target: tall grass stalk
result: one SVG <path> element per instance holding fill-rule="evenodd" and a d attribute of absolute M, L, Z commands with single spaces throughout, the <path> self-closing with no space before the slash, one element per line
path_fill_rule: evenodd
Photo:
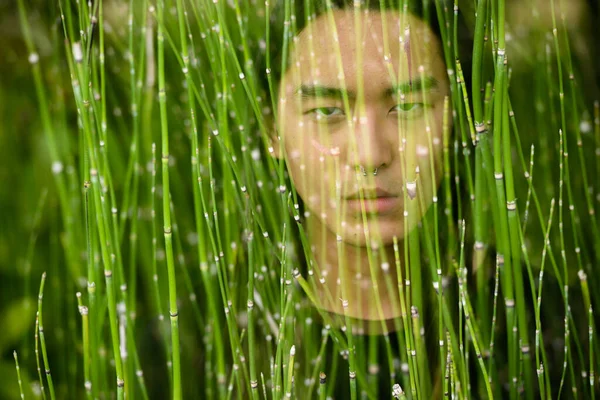
<path fill-rule="evenodd" d="M 505 61 L 506 48 L 505 39 L 505 0 L 498 0 L 497 4 L 498 10 L 496 24 L 498 28 L 498 47 L 496 51 L 494 110 L 493 120 L 494 156 L 493 160 L 496 191 L 497 205 L 499 212 L 498 248 L 499 256 L 502 260 L 501 267 L 501 272 L 503 295 L 507 316 L 506 330 L 508 341 L 508 356 L 509 360 L 511 399 L 517 398 L 517 344 L 513 333 L 516 329 L 515 316 L 515 301 L 512 278 L 513 273 L 507 216 L 507 206 L 504 182 L 505 176 L 503 171 L 502 154 L 503 145 L 502 138 L 508 137 L 508 130 L 503 123 L 506 103 L 504 99 L 507 89 L 507 67 Z M 512 191 L 512 174 L 507 179 L 507 188 Z M 505 159 L 505 165 L 511 164 L 509 160 Z"/>
<path fill-rule="evenodd" d="M 42 356 L 44 368 L 44 372 L 47 380 L 50 394 L 50 399 L 54 400 L 56 397 L 50 367 L 47 351 L 43 322 L 43 314 L 42 310 L 44 289 L 46 275 L 45 271 L 42 275 L 41 280 L 38 298 L 38 309 L 37 313 L 38 323 L 37 331 L 39 332 L 39 336 L 42 352 Z"/>
<path fill-rule="evenodd" d="M 283 0 L 281 31 L 269 18 L 278 16 L 271 4 L 249 0 L 215 1 L 58 1 L 57 10 L 65 45 L 46 58 L 48 45 L 37 38 L 45 28 L 30 23 L 24 0 L 17 2 L 39 120 L 53 172 L 53 187 L 42 197 L 34 218 L 34 233 L 23 252 L 28 263 L 25 280 L 40 272 L 37 248 L 45 248 L 45 225 L 52 226 L 52 261 L 44 266 L 50 277 L 42 320 L 42 297 L 46 274 L 42 275 L 33 342 L 42 397 L 103 398 L 301 398 L 305 396 L 361 398 L 552 398 L 563 395 L 596 399 L 599 370 L 597 320 L 599 277 L 595 267 L 600 253 L 595 176 L 600 175 L 600 151 L 590 158 L 589 149 L 600 148 L 600 104 L 588 104 L 566 2 L 531 3 L 535 15 L 519 30 L 513 25 L 511 0 L 423 1 L 426 21 L 437 19 L 451 93 L 444 100 L 440 133 L 427 113 L 422 131 L 431 155 L 440 147 L 440 171 L 431 160 L 431 175 L 404 168 L 404 237 L 393 237 L 393 260 L 378 246 L 378 228 L 364 233 L 369 244 L 359 251 L 369 263 L 360 267 L 361 277 L 383 277 L 372 299 L 352 285 L 350 245 L 339 239 L 331 250 L 339 256 L 338 276 L 328 267 L 325 253 L 316 258 L 306 222 L 307 217 L 329 207 L 324 196 L 314 211 L 295 189 L 318 178 L 305 173 L 294 182 L 285 159 L 272 156 L 285 153 L 288 133 L 279 131 L 279 79 L 273 72 L 286 69 L 297 41 L 293 34 L 301 21 L 294 11 L 300 2 L 313 10 L 313 0 Z M 390 299 L 395 321 L 377 323 L 381 335 L 366 335 L 347 311 L 366 300 L 380 318 L 384 316 L 383 293 L 398 293 Z M 352 115 L 364 115 L 367 103 L 344 94 L 338 104 L 346 122 L 359 132 Z M 357 2 L 352 3 L 358 66 L 367 49 L 359 45 L 368 31 Z M 28 359 L 29 339 L 14 355 L 20 389 Z M 440 181 L 430 200 L 419 183 L 413 200 L 405 182 Z M 322 295 L 342 311 L 336 316 L 314 306 Z M 398 117 L 398 140 L 403 143 L 414 122 Z M 309 22 L 303 33 L 312 37 L 307 54 L 315 52 L 319 32 Z M 406 36 L 381 43 L 382 57 L 405 42 Z M 331 179 L 341 180 L 344 166 L 338 157 L 331 162 Z M 327 0 L 322 21 L 334 26 L 333 1 Z M 398 0 L 397 16 L 406 23 L 410 1 Z M 531 90 L 523 89 L 523 69 L 535 70 Z M 322 123 L 318 137 L 328 144 L 336 133 Z M 343 227 L 344 203 L 337 200 L 335 225 Z M 342 48 L 331 54 L 338 71 L 344 71 Z M 358 78 L 357 99 L 363 98 L 370 78 Z M 398 152 L 402 165 L 414 165 L 414 155 Z M 327 188 L 322 181 L 319 189 L 341 198 L 343 188 Z M 364 151 L 358 141 L 351 135 L 347 151 Z M 363 192 L 361 223 L 370 222 Z M 71 101 L 63 99 L 67 78 L 71 83 Z M 323 69 L 315 54 L 305 64 Z M 518 32 L 538 28 L 527 41 Z M 44 321 L 55 339 L 45 342 Z M 465 43 L 462 23 L 474 39 Z M 351 85 L 343 72 L 338 85 Z M 391 82 L 397 75 L 388 61 Z M 281 58 L 272 59 L 272 50 L 280 50 Z M 336 235 L 323 225 L 320 233 Z M 431 207 L 422 219 L 418 210 Z M 76 291 L 79 316 L 73 307 Z M 419 93 L 427 104 L 429 92 Z M 423 81 L 426 68 L 417 69 Z M 164 241 L 157 235 L 161 223 Z"/>
<path fill-rule="evenodd" d="M 39 353 L 39 315 L 40 314 L 36 313 L 35 327 L 34 332 L 34 343 L 36 363 L 37 368 L 38 380 L 42 397 L 45 400 L 46 398 L 45 387 L 44 382 L 42 376 L 42 372 Z"/>
<path fill-rule="evenodd" d="M 15 362 L 15 366 L 17 375 L 17 379 L 19 387 L 19 391 L 21 399 L 25 399 L 25 396 L 23 390 L 21 375 L 20 369 L 17 352 L 13 350 L 13 355 Z"/>
<path fill-rule="evenodd" d="M 84 306 L 82 302 L 82 297 L 80 292 L 77 292 L 78 306 L 79 312 L 82 318 L 82 329 L 83 351 L 84 379 L 84 386 L 87 398 L 89 399 L 93 398 L 92 395 L 92 384 L 90 370 L 90 344 L 89 337 L 90 339 L 89 328 L 89 318 L 88 316 L 89 312 L 88 307 Z"/>
<path fill-rule="evenodd" d="M 157 5 L 157 15 L 158 23 L 157 32 L 158 54 L 158 91 L 160 110 L 161 132 L 161 148 L 163 196 L 163 226 L 167 261 L 169 296 L 169 312 L 171 324 L 171 343 L 172 375 L 172 397 L 177 400 L 182 399 L 180 349 L 179 334 L 179 315 L 177 303 L 177 296 L 174 259 L 173 255 L 172 234 L 170 202 L 169 158 L 169 131 L 166 104 L 167 97 L 165 85 L 164 48 L 164 2 L 160 1 Z"/>

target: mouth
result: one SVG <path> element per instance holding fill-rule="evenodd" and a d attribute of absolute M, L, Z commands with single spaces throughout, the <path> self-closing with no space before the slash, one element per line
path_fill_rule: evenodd
<path fill-rule="evenodd" d="M 364 202 L 365 212 L 371 214 L 387 214 L 396 210 L 400 205 L 400 196 L 386 191 L 380 188 L 375 188 L 373 189 L 364 189 Z M 346 204 L 349 211 L 356 213 L 361 213 L 363 210 L 360 198 L 360 193 L 356 192 L 345 198 Z"/>

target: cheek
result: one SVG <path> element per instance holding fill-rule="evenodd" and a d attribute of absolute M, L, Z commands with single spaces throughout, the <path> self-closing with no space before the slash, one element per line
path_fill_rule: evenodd
<path fill-rule="evenodd" d="M 320 151 L 316 150 L 309 137 L 304 131 L 299 130 L 286 137 L 286 154 L 291 176 L 297 190 L 302 197 L 304 201 L 308 201 L 308 197 L 317 194 L 318 190 L 321 186 L 321 182 L 328 178 L 327 168 L 328 160 Z"/>
<path fill-rule="evenodd" d="M 338 162 L 339 158 L 331 154 L 331 147 L 325 146 L 308 138 L 297 142 L 304 146 L 304 151 L 291 148 L 292 140 L 286 144 L 289 168 L 293 182 L 298 193 L 309 209 L 318 215 L 335 213 L 337 206 L 336 200 L 338 188 L 341 192 L 349 189 L 340 183 L 346 182 L 348 171 Z"/>
<path fill-rule="evenodd" d="M 290 122 L 286 123 L 287 132 L 285 140 L 285 144 L 288 160 L 301 169 L 305 171 L 318 171 L 318 175 L 311 175 L 311 178 L 315 179 L 325 175 L 329 175 L 334 176 L 331 171 L 340 153 L 340 145 L 326 139 L 328 137 L 309 121 L 305 121 L 297 117 L 290 118 Z"/>

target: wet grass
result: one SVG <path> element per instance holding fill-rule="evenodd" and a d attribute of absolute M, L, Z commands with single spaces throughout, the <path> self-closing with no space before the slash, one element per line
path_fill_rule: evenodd
<path fill-rule="evenodd" d="M 550 20 L 545 22 L 539 3 L 531 2 L 531 23 L 521 35 L 508 17 L 512 3 L 504 0 L 480 0 L 472 3 L 435 1 L 452 93 L 444 102 L 442 182 L 429 211 L 405 240 L 395 240 L 395 259 L 387 261 L 379 246 L 367 246 L 370 274 L 385 270 L 385 291 L 398 290 L 393 306 L 402 316 L 393 322 L 395 335 L 382 322 L 380 336 L 361 335 L 355 319 L 342 315 L 341 322 L 311 306 L 326 281 L 332 279 L 312 254 L 300 202 L 282 161 L 273 157 L 268 137 L 275 106 L 276 77 L 272 76 L 270 11 L 266 5 L 252 0 L 91 2 L 60 0 L 53 8 L 19 0 L 17 9 L 22 40 L 18 63 L 33 78 L 27 89 L 31 126 L 40 132 L 30 145 L 43 155 L 45 174 L 27 177 L 33 186 L 19 211 L 28 229 L 15 228 L 24 239 L 4 253 L 18 272 L 1 269 L 3 291 L 0 318 L 7 331 L 0 334 L 0 350 L 16 349 L 2 379 L 2 396 L 57 398 L 328 398 L 419 398 L 438 397 L 553 398 L 560 397 L 595 398 L 598 391 L 598 324 L 600 236 L 595 209 L 600 198 L 600 108 L 594 86 L 579 66 L 585 61 L 573 48 L 563 0 L 549 4 Z M 405 232 L 414 220 L 423 192 L 411 203 L 405 190 Z M 340 300 L 344 310 L 360 293 L 347 293 L 342 284 L 340 292 L 327 294 Z M 460 25 L 470 20 L 474 40 L 463 41 Z M 21 159 L 7 155 L 14 166 L 28 170 Z M 36 315 L 33 288 L 41 281 Z M 266 57 L 266 70 L 259 70 L 259 55 Z M 347 245 L 338 240 L 337 253 L 344 254 Z M 404 181 L 417 182 L 411 170 Z M 284 17 L 294 23 L 289 6 Z M 261 88 L 261 75 L 270 86 Z M 5 100 L 1 110 L 12 110 Z M 383 314 L 379 298 L 374 305 Z"/>

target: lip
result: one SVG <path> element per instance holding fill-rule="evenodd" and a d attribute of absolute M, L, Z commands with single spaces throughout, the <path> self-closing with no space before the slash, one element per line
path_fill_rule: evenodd
<path fill-rule="evenodd" d="M 363 189 L 364 198 L 367 199 L 385 198 L 392 197 L 399 197 L 399 196 L 391 193 L 381 188 L 377 187 L 378 188 L 370 188 L 372 189 L 367 188 Z M 360 200 L 360 192 L 356 192 L 344 198 L 347 200 Z"/>
<path fill-rule="evenodd" d="M 365 210 L 367 213 L 386 214 L 398 208 L 400 204 L 400 196 L 392 194 L 381 188 L 376 188 L 374 189 L 364 189 L 364 200 Z M 345 198 L 347 207 L 349 211 L 358 213 L 362 212 L 362 206 L 358 191 L 357 192 Z"/>

